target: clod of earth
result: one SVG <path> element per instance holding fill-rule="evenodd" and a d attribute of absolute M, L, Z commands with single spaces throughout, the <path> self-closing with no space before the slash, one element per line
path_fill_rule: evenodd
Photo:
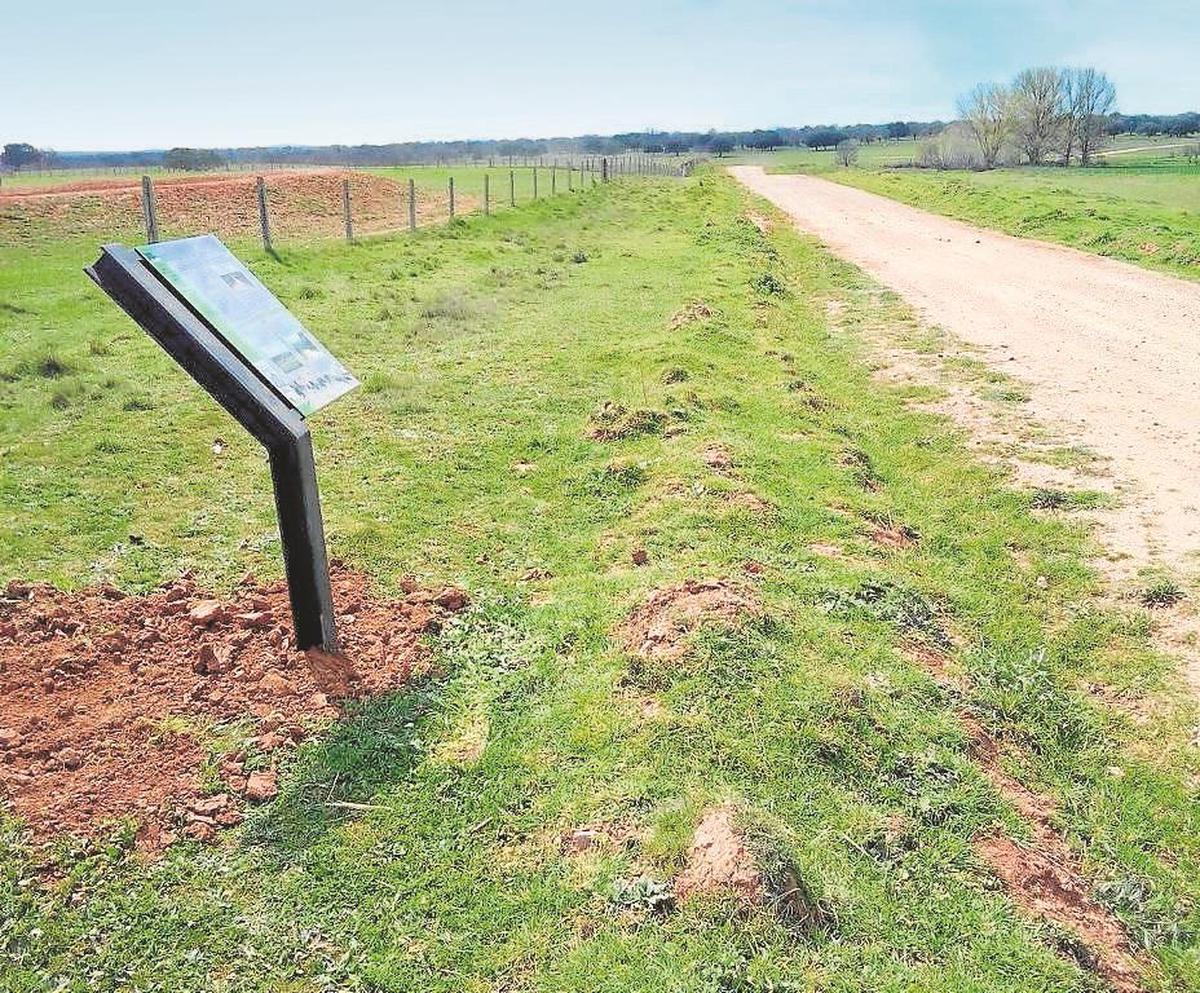
<path fill-rule="evenodd" d="M 313 723 L 337 717 L 340 699 L 373 696 L 402 688 L 425 653 L 420 636 L 438 629 L 442 617 L 467 605 L 462 590 L 425 590 L 406 580 L 397 600 L 378 599 L 365 576 L 335 565 L 331 576 L 343 655 L 298 652 L 293 645 L 286 585 L 243 583 L 227 601 L 202 593 L 187 576 L 144 596 L 128 596 L 106 585 L 72 594 L 43 585 L 10 583 L 0 604 L 0 790 L 38 841 L 64 833 L 90 836 L 115 820 L 130 818 L 139 823 L 139 844 L 153 849 L 182 836 L 207 841 L 241 819 L 234 796 L 265 803 L 279 790 L 274 768 L 246 771 L 248 754 L 274 756 L 301 740 Z M 206 796 L 199 772 L 214 748 L 213 727 L 244 723 L 247 737 L 232 753 L 217 757 L 225 801 Z"/>
<path fill-rule="evenodd" d="M 631 653 L 642 657 L 668 660 L 681 657 L 686 651 L 688 635 L 702 624 L 710 622 L 734 623 L 743 617 L 757 615 L 761 608 L 753 592 L 727 579 L 694 580 L 658 589 L 620 625 L 617 633 L 620 641 Z"/>

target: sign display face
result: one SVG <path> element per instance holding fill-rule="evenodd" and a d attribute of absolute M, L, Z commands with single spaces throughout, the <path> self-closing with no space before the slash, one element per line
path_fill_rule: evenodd
<path fill-rule="evenodd" d="M 358 381 L 303 326 L 247 268 L 212 234 L 147 245 L 136 250 L 161 278 L 209 322 L 219 335 L 291 405 L 305 416 L 316 411 L 358 386 Z"/>

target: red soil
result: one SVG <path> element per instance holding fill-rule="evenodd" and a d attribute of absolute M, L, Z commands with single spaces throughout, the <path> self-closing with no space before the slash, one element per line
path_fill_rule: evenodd
<path fill-rule="evenodd" d="M 217 827 L 239 823 L 241 801 L 262 802 L 276 793 L 275 765 L 280 754 L 340 712 L 340 702 L 400 689 L 426 653 L 420 635 L 438 628 L 442 616 L 467 604 L 459 590 L 427 591 L 405 581 L 400 599 L 382 601 L 371 594 L 366 577 L 337 566 L 332 575 L 342 656 L 295 650 L 286 585 L 243 583 L 227 601 L 211 597 L 185 577 L 144 596 L 128 596 L 108 586 L 68 594 L 48 586 L 11 583 L 0 600 L 0 792 L 9 811 L 24 820 L 38 841 L 60 834 L 92 835 L 119 819 L 132 818 L 139 824 L 139 845 L 153 850 L 183 835 L 212 841 Z M 227 754 L 216 756 L 221 792 L 200 782 L 214 727 L 240 721 L 248 728 Z"/>
<path fill-rule="evenodd" d="M 344 236 L 342 182 L 349 178 L 355 234 L 406 228 L 408 223 L 407 182 L 369 173 L 341 170 L 265 172 L 272 240 Z M 56 236 L 94 234 L 101 238 L 137 240 L 142 224 L 140 181 L 100 179 L 51 188 L 0 189 L 0 244 L 25 242 L 50 233 Z M 155 182 L 155 199 L 161 237 L 171 238 L 211 232 L 223 237 L 260 237 L 255 173 L 170 178 Z M 417 217 L 419 225 L 444 221 L 448 214 L 448 193 L 417 192 Z M 476 198 L 457 191 L 456 206 L 463 213 L 475 208 Z"/>

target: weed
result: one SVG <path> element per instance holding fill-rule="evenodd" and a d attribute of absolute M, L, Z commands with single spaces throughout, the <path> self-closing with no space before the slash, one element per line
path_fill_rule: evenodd
<path fill-rule="evenodd" d="M 869 580 L 850 590 L 827 590 L 818 597 L 818 604 L 834 617 L 848 618 L 861 614 L 892 625 L 901 631 L 922 634 L 938 646 L 949 646 L 949 639 L 938 620 L 940 611 L 923 594 L 886 580 Z"/>
<path fill-rule="evenodd" d="M 421 304 L 420 314 L 423 318 L 431 320 L 436 319 L 463 322 L 471 319 L 479 314 L 479 307 L 472 301 L 467 292 L 461 289 L 441 290 Z"/>
<path fill-rule="evenodd" d="M 1171 579 L 1160 579 L 1139 592 L 1138 599 L 1141 604 L 1148 608 L 1165 608 L 1173 606 L 1182 601 L 1186 595 L 1184 589 Z"/>
<path fill-rule="evenodd" d="M 638 909 L 659 914 L 664 914 L 674 909 L 675 903 L 674 893 L 670 883 L 644 875 L 631 879 L 616 879 L 612 885 L 609 898 L 612 904 L 625 909 Z"/>
<path fill-rule="evenodd" d="M 758 293 L 765 296 L 780 296 L 786 294 L 787 290 L 786 286 L 777 276 L 770 272 L 764 272 L 754 277 L 749 285 Z"/>

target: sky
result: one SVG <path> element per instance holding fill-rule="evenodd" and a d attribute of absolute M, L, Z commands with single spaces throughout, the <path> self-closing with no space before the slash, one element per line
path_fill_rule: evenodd
<path fill-rule="evenodd" d="M 62 151 L 284 144 L 371 143 L 427 139 L 537 137 L 658 129 L 706 130 L 952 117 L 956 96 L 982 80 L 1005 80 L 1026 65 L 1091 63 L 1114 79 L 1121 111 L 1159 113 L 1200 110 L 1200 0 L 885 0 L 782 2 L 767 0 L 526 0 L 488 3 L 480 0 L 342 0 L 201 0 L 24 2 L 9 4 L 0 19 L 0 142 L 21 141 Z"/>

